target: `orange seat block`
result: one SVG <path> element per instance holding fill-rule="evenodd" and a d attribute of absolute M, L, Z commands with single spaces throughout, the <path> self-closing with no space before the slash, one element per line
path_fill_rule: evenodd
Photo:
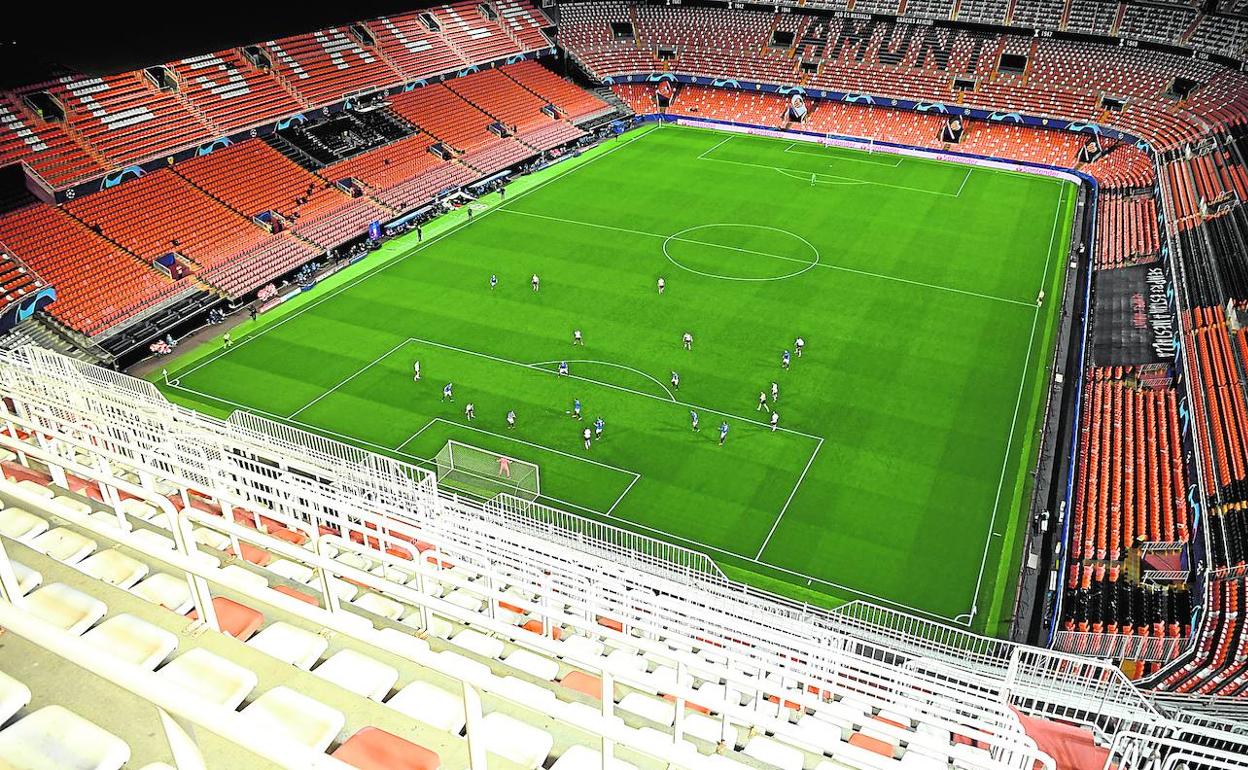
<path fill-rule="evenodd" d="M 703 714 L 709 715 L 712 711 L 710 709 L 687 700 L 685 703 L 686 708 Z M 675 702 L 676 698 L 674 695 L 668 694 L 663 694 L 663 699 L 670 701 Z"/>
<path fill-rule="evenodd" d="M 250 545 L 244 542 L 240 542 L 241 555 L 244 560 L 262 567 L 268 565 L 272 559 L 272 555 L 268 552 Z M 225 552 L 230 555 L 235 555 L 232 547 Z"/>
<path fill-rule="evenodd" d="M 603 690 L 602 680 L 598 676 L 579 671 L 572 671 L 561 680 L 561 684 L 565 687 L 597 699 L 601 699 Z"/>
<path fill-rule="evenodd" d="M 890 758 L 894 756 L 894 750 L 893 746 L 885 741 L 858 733 L 853 733 L 849 740 L 849 744 Z"/>
<path fill-rule="evenodd" d="M 621 621 L 604 616 L 597 616 L 597 623 L 602 626 L 619 632 L 623 632 L 623 625 Z"/>
<path fill-rule="evenodd" d="M 264 622 L 264 615 L 258 611 L 227 598 L 221 597 L 213 597 L 213 605 L 221 631 L 241 641 L 246 641 L 260 629 Z M 193 609 L 186 616 L 192 620 L 198 619 L 197 612 Z"/>
<path fill-rule="evenodd" d="M 359 730 L 339 746 L 330 756 L 362 770 L 438 770 L 441 765 L 440 756 L 435 752 L 375 727 L 367 726 Z"/>
<path fill-rule="evenodd" d="M 538 634 L 542 634 L 542 621 L 535 619 L 531 619 L 522 624 L 521 628 L 527 631 Z M 550 631 L 550 637 L 557 641 L 561 640 L 563 636 L 562 629 L 557 626 L 551 626 Z"/>
<path fill-rule="evenodd" d="M 282 527 L 268 529 L 268 534 L 278 539 L 297 545 L 302 545 L 308 541 L 309 537 L 302 532 Z"/>

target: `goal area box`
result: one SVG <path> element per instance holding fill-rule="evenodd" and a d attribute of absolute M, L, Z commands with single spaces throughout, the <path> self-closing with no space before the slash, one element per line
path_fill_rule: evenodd
<path fill-rule="evenodd" d="M 487 500 L 501 493 L 506 493 L 532 502 L 540 496 L 540 477 L 538 465 L 485 449 L 455 441 L 450 439 L 435 457 L 437 480 L 439 484 L 475 497 Z"/>

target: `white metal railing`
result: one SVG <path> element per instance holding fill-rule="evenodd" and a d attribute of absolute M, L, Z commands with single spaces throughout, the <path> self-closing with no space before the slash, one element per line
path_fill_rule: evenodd
<path fill-rule="evenodd" d="M 347 624 L 331 583 L 343 578 L 422 608 L 426 625 L 431 612 L 501 635 L 523 636 L 515 641 L 600 675 L 608 692 L 614 682 L 644 689 L 652 687 L 643 674 L 614 670 L 602 659 L 564 648 L 544 636 L 533 635 L 448 602 L 427 591 L 424 582 L 432 577 L 418 572 L 408 585 L 335 561 L 327 554 L 340 550 L 358 550 L 395 568 L 413 569 L 413 564 L 337 537 L 315 537 L 312 551 L 236 523 L 231 516 L 222 517 L 190 507 L 173 515 L 174 532 L 181 532 L 176 553 L 147 553 L 152 558 L 197 579 L 221 583 L 236 592 L 293 613 L 350 638 L 391 649 L 372 629 Z M 871 660 L 840 660 L 836 681 L 825 681 L 828 694 L 852 693 L 946 730 L 955 730 L 993 748 L 994 756 L 970 761 L 969 766 L 986 770 L 1008 767 L 1030 770 L 1030 762 L 1052 770 L 1052 763 L 1019 728 L 1017 721 L 1002 707 L 970 700 L 937 679 L 908 671 L 904 677 Z M 194 557 L 198 547 L 190 534 L 192 526 L 213 528 L 228 535 L 237 553 L 240 541 L 255 543 L 283 558 L 318 570 L 325 610 L 225 576 Z M 749 675 L 742 671 L 720 670 L 694 655 L 683 655 L 626 627 L 618 635 L 621 642 L 676 660 L 678 679 L 664 689 L 677 698 L 678 714 L 686 701 L 708 702 L 707 696 L 690 689 L 692 675 L 717 679 L 728 686 L 728 693 L 752 693 L 758 703 L 764 703 L 768 690 L 760 669 Z M 432 653 L 404 652 L 403 656 L 461 682 L 469 710 L 480 718 L 479 696 L 469 696 L 470 691 L 489 692 L 520 706 L 583 728 L 585 718 L 571 719 L 565 705 L 530 704 L 506 693 L 498 679 L 443 672 Z M 44 501 L 10 482 L 0 480 L 0 494 L 30 510 L 44 510 L 98 536 L 139 547 L 127 532 L 106 530 L 86 516 L 55 501 Z M 563 602 L 537 604 L 489 589 L 496 585 L 488 578 L 484 587 L 455 572 L 437 573 L 437 579 L 478 593 L 487 592 L 494 603 L 503 598 L 533 612 L 549 613 L 557 623 L 593 633 L 596 619 L 562 614 Z M 723 721 L 725 735 L 729 724 L 752 725 L 776 734 L 799 736 L 779 705 L 770 710 L 739 706 L 726 698 L 723 702 L 709 701 Z M 615 743 L 668 762 L 681 751 L 679 725 L 667 750 L 643 745 L 640 736 L 627 730 L 589 732 L 601 738 L 606 756 Z M 879 728 L 912 745 L 939 752 L 946 743 L 886 725 Z M 819 698 L 778 689 L 779 696 L 821 706 Z M 106 485 L 109 481 L 83 465 L 68 469 Z M 603 699 L 604 716 L 611 717 L 614 707 L 611 699 Z M 119 482 L 129 495 L 143 490 Z M 470 751 L 474 719 L 468 717 Z M 200 595 L 197 606 L 212 607 Z M 15 445 L 10 437 L 0 436 L 4 444 Z M 42 448 L 32 448 L 32 454 L 45 454 Z M 967 724 L 967 715 L 973 715 L 976 724 Z M 444 554 L 432 552 L 437 563 Z M 690 767 L 687 755 L 680 766 Z"/>
<path fill-rule="evenodd" d="M 1133 634 L 1082 632 L 1060 630 L 1054 634 L 1053 648 L 1060 651 L 1082 655 L 1119 660 L 1136 660 L 1160 662 L 1168 662 L 1186 650 L 1193 640 L 1189 637 L 1162 637 Z"/>
<path fill-rule="evenodd" d="M 486 502 L 482 510 L 483 514 L 495 517 L 512 527 L 571 545 L 579 550 L 592 550 L 608 558 L 625 558 L 633 566 L 680 580 L 696 580 L 725 585 L 729 582 L 715 563 L 706 554 L 617 527 L 598 522 L 503 492 Z"/>
<path fill-rule="evenodd" d="M 1004 687 L 1007 693 L 1007 702 L 1032 714 L 1087 726 L 1105 743 L 1117 732 L 1135 730 L 1150 731 L 1165 718 L 1119 668 L 1111 663 L 1044 649 L 1018 647 L 1014 652 Z"/>
<path fill-rule="evenodd" d="M 32 455 L 65 478 L 65 472 L 99 481 L 108 501 L 117 499 L 115 489 L 144 493 L 159 505 L 158 481 L 175 486 L 184 508 L 190 507 L 189 488 L 222 506 L 217 528 L 230 529 L 234 509 L 244 509 L 319 536 L 320 525 L 333 525 L 342 539 L 410 549 L 417 538 L 432 542 L 446 559 L 489 576 L 494 585 L 521 585 L 544 601 L 524 608 L 553 623 L 680 658 L 670 647 L 715 648 L 726 666 L 714 674 L 742 690 L 778 696 L 817 711 L 821 693 L 856 692 L 958 730 L 973 715 L 1013 762 L 1022 760 L 1017 721 L 1012 726 L 1005 705 L 1100 726 L 1104 736 L 1120 725 L 1150 724 L 1158 715 L 1123 675 L 1110 676 L 1102 664 L 1012 645 L 860 603 L 840 613 L 798 612 L 790 602 L 726 582 L 690 578 L 690 570 L 673 564 L 668 572 L 637 568 L 636 557 L 658 562 L 656 554 L 635 554 L 620 543 L 574 543 L 588 531 L 549 519 L 541 526 L 440 493 L 431 477 L 415 468 L 285 426 L 240 415 L 225 423 L 170 404 L 148 383 L 67 359 L 50 352 L 27 348 L 0 355 L 0 395 L 7 397 L 0 415 L 0 445 Z M 452 606 L 408 593 L 367 574 L 275 541 L 262 546 L 286 558 L 301 559 L 324 574 L 355 579 L 449 617 L 466 620 Z M 210 517 L 191 508 L 174 516 L 206 526 Z M 137 475 L 139 486 L 115 479 L 118 470 Z M 620 623 L 620 632 L 599 626 L 600 616 Z M 258 534 L 240 527 L 229 536 L 241 540 Z M 677 697 L 694 698 L 694 691 L 675 687 Z M 490 599 L 519 603 L 494 591 Z M 706 665 L 690 658 L 690 668 Z"/>

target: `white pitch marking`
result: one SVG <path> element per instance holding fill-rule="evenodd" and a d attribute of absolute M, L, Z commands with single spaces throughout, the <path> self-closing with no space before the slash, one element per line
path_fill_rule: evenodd
<path fill-rule="evenodd" d="M 628 228 L 564 218 L 530 212 L 508 209 L 505 213 L 544 219 L 656 238 L 678 240 L 711 246 L 788 261 L 794 261 L 810 264 L 804 260 L 799 260 L 790 257 L 700 241 L 693 239 L 676 239 L 671 236 Z M 1028 307 L 1032 307 L 1034 303 L 924 282 L 818 261 L 817 266 L 832 270 L 845 272 L 947 292 L 976 297 L 983 299 Z"/>
<path fill-rule="evenodd" d="M 378 363 L 392 355 L 395 351 L 408 344 L 410 340 L 404 340 L 393 347 L 374 360 L 342 380 L 331 388 L 298 409 L 289 416 L 294 417 L 311 407 Z"/>

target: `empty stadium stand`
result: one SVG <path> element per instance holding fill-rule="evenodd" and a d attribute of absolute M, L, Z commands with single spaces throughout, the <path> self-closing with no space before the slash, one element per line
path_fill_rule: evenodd
<path fill-rule="evenodd" d="M 539 539 L 505 508 L 473 507 L 439 495 L 430 478 L 379 456 L 370 461 L 372 490 L 356 492 L 364 457 L 348 447 L 252 418 L 224 423 L 178 411 L 135 382 L 28 348 L 0 358 L 5 390 L 0 525 L 6 595 L 0 614 L 14 645 L 90 665 L 77 690 L 59 691 L 58 667 L 14 663 L 2 681 L 6 713 L 18 720 L 0 732 L 0 759 L 20 762 L 77 752 L 94 768 L 169 760 L 160 729 L 120 708 L 102 711 L 85 700 L 103 690 L 117 706 L 148 700 L 236 743 L 202 743 L 243 765 L 250 750 L 284 766 L 309 767 L 319 754 L 377 768 L 459 766 L 515 768 L 593 768 L 609 750 L 622 767 L 767 768 L 899 767 L 1028 768 L 1038 761 L 1065 768 L 1092 767 L 1144 749 L 1199 758 L 1235 755 L 1182 739 L 1190 729 L 1165 717 L 1115 670 L 1103 664 L 919 626 L 900 633 L 900 615 L 871 620 L 851 612 L 794 615 L 696 565 L 636 553 L 636 567 L 611 558 L 620 542 L 603 526 L 591 540 L 550 525 Z M 176 451 L 138 458 L 114 440 L 103 446 L 103 411 L 119 397 L 146 403 L 123 419 Z M 200 441 L 231 449 L 217 456 L 232 472 L 187 486 Z M 296 474 L 336 503 L 331 511 L 285 490 Z M 1095 738 L 1146 724 L 1158 730 L 1105 748 Z M 1221 747 L 1242 748 L 1242 737 L 1210 731 Z M 491 537 L 482 538 L 473 521 L 489 522 Z M 606 569 L 619 587 L 597 587 Z M 67 732 L 47 733 L 48 719 L 57 719 Z M 49 414 L 37 425 L 20 414 Z M 73 416 L 57 404 L 81 403 Z M 1116 723 L 1102 722 L 1109 703 Z"/>
<path fill-rule="evenodd" d="M 538 61 L 503 62 L 561 44 L 572 63 L 597 80 L 665 72 L 699 77 L 660 107 L 654 84 L 614 83 L 611 92 L 638 115 L 702 118 L 1073 169 L 1095 183 L 1088 260 L 1092 293 L 1138 268 L 1162 271 L 1181 351 L 1168 361 L 1109 366 L 1083 354 L 1069 461 L 1073 468 L 1050 651 L 1027 648 L 855 602 L 829 613 L 735 585 L 703 557 L 661 544 L 631 552 L 619 531 L 504 498 L 482 506 L 449 497 L 426 472 L 240 413 L 225 423 L 177 409 L 146 384 L 28 347 L 0 353 L 0 583 L 0 622 L 16 659 L 55 655 L 82 669 L 83 693 L 67 692 L 50 666 L 8 665 L 0 676 L 0 764 L 47 766 L 69 751 L 88 768 L 170 762 L 160 723 L 105 714 L 89 699 L 100 692 L 131 709 L 154 702 L 223 739 L 203 742 L 232 765 L 369 767 L 591 770 L 610 752 L 617 770 L 732 770 L 1149 768 L 1181 755 L 1188 767 L 1245 768 L 1248 744 L 1200 708 L 1248 693 L 1248 629 L 1241 606 L 1248 583 L 1248 171 L 1248 76 L 1222 59 L 1248 55 L 1245 3 L 1109 3 L 1092 0 L 813 0 L 803 5 L 838 15 L 608 2 L 561 3 L 557 39 L 543 10 L 523 0 L 461 0 L 107 76 L 69 76 L 0 93 L 0 166 L 23 163 L 40 193 L 53 194 L 108 174 L 119 183 L 54 204 L 24 193 L 0 205 L 0 287 L 4 306 L 52 284 L 54 322 L 102 340 L 130 327 L 127 344 L 150 339 L 161 311 L 204 297 L 237 299 L 437 196 L 576 141 L 615 108 Z M 1090 134 L 968 118 L 960 143 L 942 141 L 943 114 L 885 107 L 890 96 L 1120 128 L 1140 141 L 1103 136 L 1096 160 L 1081 160 Z M 873 105 L 810 97 L 804 121 L 790 121 L 787 96 L 708 79 L 874 94 Z M 254 138 L 244 134 L 300 113 L 310 118 Z M 131 165 L 168 157 L 163 169 L 119 175 Z M 173 252 L 185 275 L 154 264 Z M 1110 323 L 1091 302 L 1090 329 Z M 351 109 L 310 117 L 349 98 Z"/>

